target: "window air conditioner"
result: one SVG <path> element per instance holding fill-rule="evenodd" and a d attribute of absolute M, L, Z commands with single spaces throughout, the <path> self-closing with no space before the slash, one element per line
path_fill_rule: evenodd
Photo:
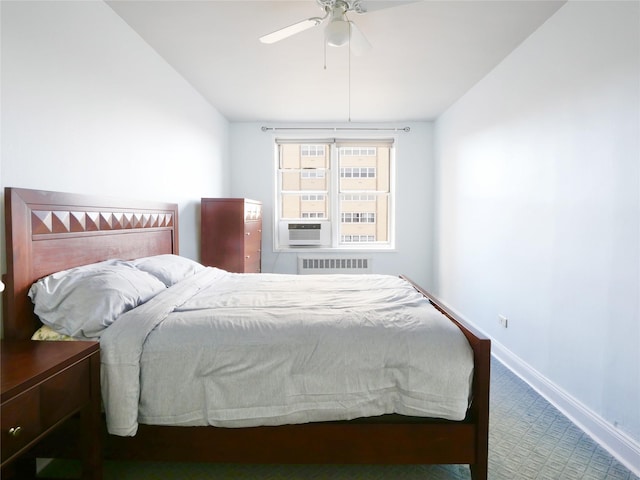
<path fill-rule="evenodd" d="M 324 221 L 311 221 L 313 222 L 296 221 L 286 222 L 280 222 L 279 234 L 280 246 L 331 246 L 330 222 Z"/>

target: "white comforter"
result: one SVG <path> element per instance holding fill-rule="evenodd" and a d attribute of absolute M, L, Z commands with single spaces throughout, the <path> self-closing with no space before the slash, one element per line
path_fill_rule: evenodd
<path fill-rule="evenodd" d="M 436 310 L 409 283 L 397 277 L 382 275 L 320 275 L 236 274 L 209 267 L 189 279 L 172 286 L 148 302 L 121 316 L 101 337 L 102 389 L 109 433 L 124 436 L 136 435 L 138 424 L 240 427 L 348 419 L 392 413 L 463 420 L 468 405 L 473 363 L 472 350 L 460 330 Z"/>

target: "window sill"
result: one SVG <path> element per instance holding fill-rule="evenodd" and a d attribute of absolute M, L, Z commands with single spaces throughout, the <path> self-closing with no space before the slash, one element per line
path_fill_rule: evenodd
<path fill-rule="evenodd" d="M 389 247 L 381 247 L 377 246 L 373 247 L 326 247 L 308 247 L 282 247 L 273 249 L 273 253 L 323 253 L 342 254 L 347 253 L 351 254 L 355 253 L 357 254 L 380 253 L 393 253 L 397 252 L 396 248 L 391 246 Z"/>

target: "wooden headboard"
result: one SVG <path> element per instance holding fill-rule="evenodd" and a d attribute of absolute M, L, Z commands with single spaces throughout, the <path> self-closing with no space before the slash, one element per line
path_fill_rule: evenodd
<path fill-rule="evenodd" d="M 8 339 L 28 339 L 38 327 L 39 323 L 27 294 L 32 283 L 38 279 L 55 272 L 77 266 L 113 258 L 130 259 L 166 253 L 178 253 L 178 208 L 176 204 L 135 200 L 131 201 L 106 197 L 14 188 L 7 187 L 5 191 L 6 252 L 7 272 L 3 279 L 6 286 L 3 301 L 3 317 L 4 337 Z"/>

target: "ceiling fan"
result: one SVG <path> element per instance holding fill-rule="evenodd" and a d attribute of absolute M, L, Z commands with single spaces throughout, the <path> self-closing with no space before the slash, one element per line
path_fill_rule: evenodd
<path fill-rule="evenodd" d="M 327 24 L 325 28 L 325 40 L 328 45 L 337 47 L 349 44 L 352 52 L 357 55 L 364 53 L 371 48 L 371 44 L 353 21 L 347 19 L 347 13 L 352 12 L 363 14 L 372 11 L 415 2 L 416 0 L 405 1 L 401 0 L 392 1 L 362 0 L 316 0 L 316 2 L 324 12 L 324 16 L 308 18 L 260 37 L 261 42 L 267 44 L 274 43 L 321 24 L 326 20 Z"/>

